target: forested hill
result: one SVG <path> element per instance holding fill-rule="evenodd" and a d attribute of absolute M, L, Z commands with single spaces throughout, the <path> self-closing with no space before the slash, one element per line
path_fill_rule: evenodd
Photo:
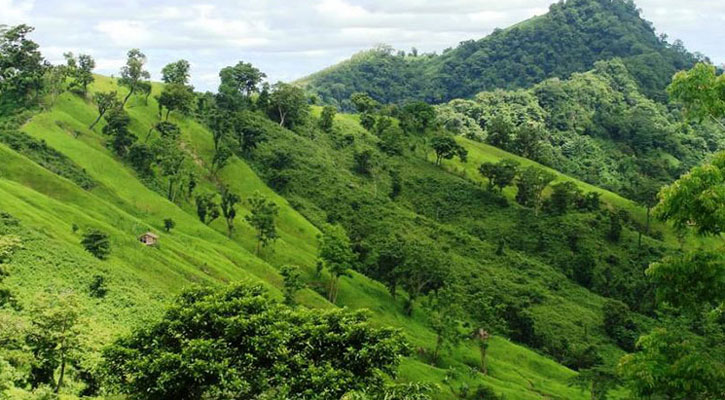
<path fill-rule="evenodd" d="M 323 101 L 350 109 L 347 99 L 355 92 L 365 92 L 383 103 L 402 102 L 413 99 L 436 103 L 472 96 L 481 91 L 499 88 L 525 88 L 552 77 L 567 77 L 574 72 L 581 72 L 591 69 L 595 61 L 620 57 L 648 97 L 658 100 L 665 99 L 664 89 L 675 72 L 692 66 L 698 57 L 686 51 L 680 42 L 669 44 L 663 36 L 658 37 L 652 24 L 642 18 L 635 4 L 629 0 L 569 0 L 553 4 L 547 14 L 533 18 L 505 29 L 498 29 L 484 39 L 464 41 L 455 48 L 445 50 L 442 55 L 404 53 L 384 46 L 357 54 L 348 60 L 303 79 L 299 82 L 319 95 Z"/>

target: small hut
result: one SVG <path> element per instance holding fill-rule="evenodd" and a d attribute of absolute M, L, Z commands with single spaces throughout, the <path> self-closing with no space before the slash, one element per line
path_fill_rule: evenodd
<path fill-rule="evenodd" d="M 147 246 L 153 246 L 157 244 L 158 243 L 158 239 L 159 237 L 155 234 L 151 232 L 146 232 L 139 237 L 139 241 Z"/>

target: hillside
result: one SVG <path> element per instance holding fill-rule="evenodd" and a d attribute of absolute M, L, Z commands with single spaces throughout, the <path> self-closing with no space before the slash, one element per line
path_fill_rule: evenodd
<path fill-rule="evenodd" d="M 382 103 L 400 103 L 412 100 L 421 100 L 433 103 L 446 102 L 456 98 L 468 98 L 483 90 L 526 88 L 552 77 L 567 78 L 571 73 L 591 70 L 595 61 L 620 57 L 633 74 L 639 86 L 648 97 L 661 101 L 666 99 L 664 89 L 675 72 L 692 66 L 697 59 L 679 43 L 671 44 L 656 36 L 652 24 L 642 19 L 634 3 L 622 0 L 568 0 L 551 5 L 548 13 L 517 24 L 507 29 L 499 29 L 483 39 L 465 41 L 439 55 L 432 54 L 414 55 L 384 47 L 360 53 L 346 61 L 302 79 L 298 83 L 309 90 L 315 92 L 327 103 L 351 110 L 351 105 L 345 101 L 355 92 L 365 92 Z"/>
<path fill-rule="evenodd" d="M 334 152 L 333 137 L 309 138 L 267 122 L 267 140 L 251 158 L 251 166 L 237 157 L 219 172 L 219 178 L 245 198 L 260 190 L 282 208 L 277 224 L 282 237 L 259 257 L 254 255 L 255 242 L 251 229 L 242 221 L 249 207 L 242 202 L 238 218 L 239 228 L 230 239 L 221 220 L 207 226 L 197 220 L 189 200 L 167 201 L 163 189 L 154 189 L 107 149 L 100 125 L 92 132 L 87 126 L 95 117 L 94 105 L 70 93 L 63 93 L 50 110 L 36 115 L 22 126 L 22 131 L 61 153 L 60 162 L 93 182 L 87 191 L 74 183 L 74 175 L 59 176 L 31 161 L 32 151 L 17 152 L 1 143 L 0 188 L 3 215 L 2 234 L 17 237 L 23 244 L 6 265 L 9 274 L 5 284 L 24 310 L 31 310 L 38 297 L 72 293 L 83 309 L 84 317 L 81 339 L 87 352 L 70 373 L 72 385 L 63 390 L 70 394 L 82 389 L 81 374 L 97 367 L 99 348 L 143 323 L 158 318 L 165 304 L 183 288 L 194 284 L 215 285 L 242 280 L 263 282 L 275 291 L 282 283 L 277 269 L 288 262 L 300 265 L 311 288 L 322 278 L 315 278 L 318 227 L 323 221 L 340 220 L 362 244 L 364 224 L 395 221 L 426 237 L 437 230 L 465 271 L 488 271 L 477 285 L 504 284 L 507 292 L 537 296 L 530 308 L 538 330 L 566 332 L 574 344 L 581 339 L 582 324 L 615 354 L 621 353 L 599 332 L 602 298 L 566 280 L 558 270 L 524 251 L 510 251 L 504 260 L 488 255 L 495 245 L 466 233 L 456 234 L 455 220 L 479 207 L 470 203 L 442 213 L 431 203 L 449 188 L 463 190 L 460 195 L 472 194 L 497 221 L 513 218 L 524 210 L 488 204 L 487 195 L 460 177 L 443 173 L 422 159 L 400 158 L 392 160 L 401 167 L 406 185 L 399 204 L 386 201 L 386 179 L 357 177 L 340 166 L 349 162 L 350 148 Z M 423 355 L 406 359 L 399 370 L 401 380 L 437 382 L 443 388 L 439 398 L 454 398 L 452 393 L 484 383 L 508 399 L 587 398 L 580 390 L 567 386 L 567 379 L 575 373 L 541 355 L 497 336 L 490 342 L 490 375 L 471 374 L 469 365 L 476 365 L 478 349 L 468 340 L 447 353 L 438 368 L 427 364 Z M 423 310 L 416 310 L 411 318 L 405 315 L 400 299 L 394 300 L 383 285 L 357 273 L 343 279 L 339 305 L 372 310 L 375 322 L 400 327 L 415 347 L 429 348 L 434 339 Z M 213 146 L 211 133 L 190 118 L 171 118 L 182 130 L 182 140 L 198 169 L 199 191 L 212 190 L 217 183 L 208 171 Z M 298 165 L 290 170 L 290 187 L 281 191 L 289 201 L 269 189 L 253 171 L 263 171 L 262 160 L 274 149 L 289 150 Z M 140 138 L 146 137 L 149 125 L 158 120 L 156 100 L 133 97 L 127 107 L 133 131 Z M 100 262 L 80 247 L 81 233 L 92 228 L 111 233 L 112 255 Z M 353 116 L 338 116 L 334 131 L 354 137 L 362 145 L 372 138 L 357 125 Z M 95 275 L 105 276 L 109 293 L 102 300 L 91 296 L 87 290 Z M 299 297 L 307 307 L 332 307 L 324 298 L 308 288 Z M 136 236 L 148 230 L 160 234 L 160 247 L 142 247 Z M 356 223 L 347 209 L 333 210 L 329 202 L 351 205 L 357 201 L 365 218 Z M 23 327 L 25 312 L 3 309 L 2 318 Z M 19 349 L 2 356 L 23 369 L 26 354 Z M 92 91 L 117 88 L 113 80 L 97 76 Z M 163 231 L 163 219 L 172 217 L 177 226 L 168 234 Z M 518 271 L 523 271 L 537 286 L 521 284 Z M 340 195 L 358 198 L 339 203 Z M 313 196 L 314 191 L 327 188 L 331 191 Z M 390 216 L 380 214 L 390 206 Z M 516 270 L 505 265 L 515 261 Z M 367 197 L 384 208 L 368 203 Z M 12 398 L 23 398 L 20 390 Z M 424 196 L 426 189 L 436 196 Z"/>
<path fill-rule="evenodd" d="M 725 148 L 725 135 L 715 124 L 687 122 L 675 107 L 662 105 L 646 97 L 639 89 L 631 73 L 620 59 L 596 62 L 593 69 L 582 73 L 574 73 L 568 79 L 550 78 L 526 90 L 498 90 L 479 93 L 470 100 L 457 99 L 437 107 L 439 122 L 453 133 L 488 143 L 541 163 L 590 183 L 619 193 L 641 202 L 653 201 L 658 188 L 672 181 L 716 152 Z"/>

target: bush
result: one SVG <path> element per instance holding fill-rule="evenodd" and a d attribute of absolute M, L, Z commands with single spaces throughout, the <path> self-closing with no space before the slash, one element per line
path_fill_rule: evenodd
<path fill-rule="evenodd" d="M 101 275 L 95 275 L 89 286 L 89 292 L 91 296 L 97 298 L 101 298 L 105 297 L 108 291 L 106 284 L 105 277 Z"/>
<path fill-rule="evenodd" d="M 108 234 L 99 230 L 92 230 L 84 233 L 81 243 L 85 249 L 96 257 L 102 260 L 107 258 L 110 253 L 110 242 Z"/>

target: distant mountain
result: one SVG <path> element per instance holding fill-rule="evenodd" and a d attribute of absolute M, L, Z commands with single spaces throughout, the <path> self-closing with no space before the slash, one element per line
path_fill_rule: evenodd
<path fill-rule="evenodd" d="M 656 100 L 665 100 L 664 90 L 674 72 L 692 66 L 699 57 L 688 52 L 679 41 L 669 45 L 664 36 L 657 37 L 652 23 L 641 18 L 640 11 L 631 0 L 568 0 L 553 4 L 547 14 L 529 19 L 506 29 L 498 29 L 483 39 L 466 41 L 440 55 L 429 54 L 417 55 L 395 52 L 391 47 L 382 47 L 359 53 L 348 60 L 298 81 L 303 85 L 316 93 L 326 102 L 350 108 L 346 100 L 354 92 L 366 92 L 381 102 L 401 102 L 414 99 L 435 103 L 473 96 L 478 92 L 498 88 L 525 88 L 552 77 L 567 78 L 571 73 L 587 71 L 599 60 L 620 57 L 646 95 Z"/>

